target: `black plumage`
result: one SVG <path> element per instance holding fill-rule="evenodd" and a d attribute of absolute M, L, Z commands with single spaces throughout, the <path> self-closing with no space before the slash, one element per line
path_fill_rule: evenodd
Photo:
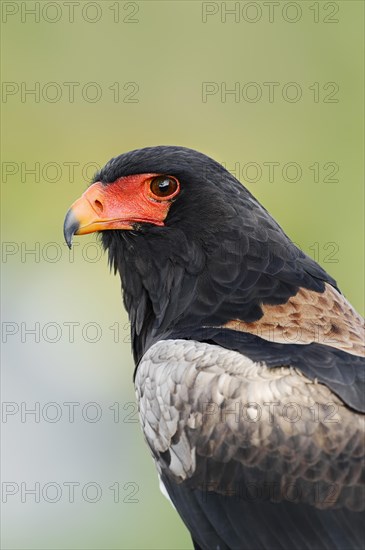
<path fill-rule="evenodd" d="M 111 263 L 121 274 L 127 309 L 133 325 L 143 292 L 149 296 L 143 299 L 147 321 L 141 331 L 133 336 L 135 359 L 140 359 L 146 349 L 143 342 L 148 340 L 149 332 L 159 337 L 166 329 L 222 323 L 236 317 L 248 321 L 255 321 L 262 316 L 261 303 L 274 304 L 285 303 L 300 287 L 323 292 L 325 281 L 335 286 L 335 281 L 314 261 L 294 245 L 280 227 L 244 186 L 239 183 L 224 167 L 201 153 L 181 147 L 154 147 L 127 153 L 111 160 L 93 179 L 107 185 L 126 175 L 148 172 L 173 174 L 181 181 L 182 189 L 178 198 L 172 205 L 163 228 L 146 224 L 136 228 L 135 232 L 106 231 L 101 234 L 104 247 L 108 250 Z"/>
<path fill-rule="evenodd" d="M 108 250 L 110 263 L 121 276 L 124 301 L 131 323 L 132 345 L 136 366 L 135 377 L 142 426 L 163 483 L 192 536 L 196 549 L 333 550 L 362 549 L 365 535 L 360 510 L 364 509 L 364 439 L 365 383 L 364 350 L 362 320 L 338 290 L 336 282 L 314 261 L 297 248 L 251 193 L 217 162 L 194 150 L 161 146 L 128 152 L 109 161 L 94 178 L 106 191 L 127 176 L 164 173 L 179 180 L 179 193 L 170 202 L 162 225 L 131 219 L 129 230 L 112 229 L 100 232 L 104 248 Z M 211 403 L 220 414 L 237 403 L 239 407 L 253 401 L 261 410 L 268 399 L 282 408 L 271 424 L 270 418 L 225 421 L 205 413 L 204 404 Z M 303 413 L 296 424 L 286 424 L 283 412 L 294 401 Z M 313 405 L 324 413 L 331 404 L 338 415 L 336 422 L 327 422 L 328 415 L 312 420 Z M 68 243 L 79 225 L 72 210 L 65 222 L 65 235 Z M 255 500 L 242 493 L 250 484 L 261 492 Z M 317 341 L 312 334 L 316 322 L 327 336 Z M 283 328 L 292 334 L 303 331 L 298 341 L 283 338 Z M 278 331 L 272 341 L 267 335 L 268 326 Z"/>

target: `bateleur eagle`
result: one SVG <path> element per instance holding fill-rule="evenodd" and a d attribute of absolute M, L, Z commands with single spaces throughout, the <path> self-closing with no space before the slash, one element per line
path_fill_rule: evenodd
<path fill-rule="evenodd" d="M 298 249 L 254 196 L 219 163 L 199 152 L 182 147 L 162 146 L 131 151 L 110 160 L 95 177 L 92 184 L 67 212 L 64 227 L 65 240 L 71 246 L 72 236 L 100 231 L 103 247 L 108 251 L 110 264 L 121 277 L 125 307 L 130 319 L 133 353 L 136 367 L 134 380 L 143 432 L 155 462 L 161 483 L 191 534 L 195 549 L 214 550 L 345 550 L 364 549 L 364 413 L 365 409 L 364 322 L 339 290 L 335 281 L 312 259 Z"/>

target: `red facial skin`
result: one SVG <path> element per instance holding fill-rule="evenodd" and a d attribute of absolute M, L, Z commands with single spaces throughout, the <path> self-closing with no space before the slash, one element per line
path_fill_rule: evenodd
<path fill-rule="evenodd" d="M 180 186 L 171 194 L 165 197 L 154 195 L 150 188 L 151 180 L 162 174 L 152 174 L 148 173 L 123 177 L 108 185 L 97 182 L 90 186 L 84 194 L 72 205 L 71 210 L 80 225 L 75 234 L 80 235 L 110 229 L 132 229 L 136 223 L 149 223 L 159 226 L 163 226 L 173 199 L 180 192 Z"/>

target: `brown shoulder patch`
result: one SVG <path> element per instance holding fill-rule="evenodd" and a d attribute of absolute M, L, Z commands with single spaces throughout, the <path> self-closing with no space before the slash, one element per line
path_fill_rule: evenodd
<path fill-rule="evenodd" d="M 228 322 L 222 327 L 253 334 L 272 342 L 292 344 L 307 344 L 315 342 L 333 347 L 357 356 L 365 356 L 365 340 L 364 321 L 351 305 L 346 298 L 330 285 L 326 284 L 326 289 L 322 294 L 302 288 L 283 305 L 261 305 L 264 315 L 257 321 L 249 323 L 236 319 Z"/>

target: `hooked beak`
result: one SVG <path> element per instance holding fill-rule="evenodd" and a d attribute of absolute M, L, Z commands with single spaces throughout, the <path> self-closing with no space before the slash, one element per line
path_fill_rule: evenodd
<path fill-rule="evenodd" d="M 77 200 L 73 204 L 66 214 L 64 225 L 64 237 L 69 249 L 72 245 L 73 235 L 82 235 L 110 229 L 132 229 L 134 224 L 129 221 L 121 218 L 121 214 L 120 205 L 106 192 L 104 187 L 100 182 L 96 182 L 88 188 L 86 192 Z"/>

